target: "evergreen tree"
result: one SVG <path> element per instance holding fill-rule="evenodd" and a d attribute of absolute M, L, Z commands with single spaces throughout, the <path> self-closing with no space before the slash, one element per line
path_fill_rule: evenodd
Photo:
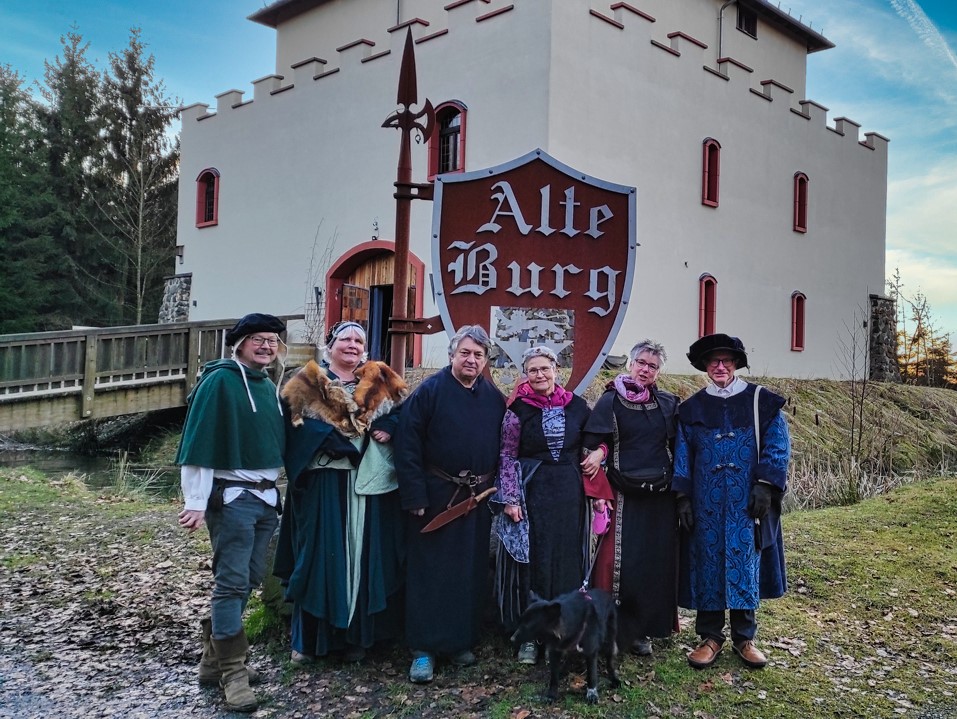
<path fill-rule="evenodd" d="M 68 263 L 65 279 L 70 282 L 59 298 L 66 324 L 97 325 L 117 324 L 121 317 L 115 279 L 117 261 L 110 247 L 104 247 L 100 239 L 104 226 L 104 219 L 95 201 L 102 189 L 96 185 L 95 169 L 102 163 L 105 150 L 101 134 L 102 122 L 101 112 L 102 92 L 100 77 L 85 55 L 88 47 L 75 27 L 62 39 L 62 57 L 46 63 L 45 86 L 41 90 L 45 103 L 39 111 L 55 206 L 51 221 L 51 232 L 56 245 Z"/>
<path fill-rule="evenodd" d="M 109 69 L 103 76 L 104 98 L 102 113 L 106 151 L 103 164 L 97 169 L 106 192 L 96 197 L 101 213 L 111 221 L 101 235 L 119 262 L 115 275 L 121 292 L 124 322 L 137 323 L 155 321 L 162 292 L 162 278 L 174 264 L 178 173 L 178 142 L 170 138 L 169 130 L 178 108 L 167 95 L 164 84 L 154 78 L 154 56 L 147 53 L 138 28 L 133 28 L 128 46 L 122 53 L 110 53 Z"/>
<path fill-rule="evenodd" d="M 54 245 L 50 230 L 54 206 L 48 169 L 43 161 L 42 138 L 37 123 L 37 107 L 23 87 L 23 78 L 8 66 L 0 66 L 0 257 L 4 258 L 0 266 L 0 333 L 27 332 L 61 328 L 69 320 L 58 311 L 61 295 L 70 291 L 66 278 L 66 264 Z"/>

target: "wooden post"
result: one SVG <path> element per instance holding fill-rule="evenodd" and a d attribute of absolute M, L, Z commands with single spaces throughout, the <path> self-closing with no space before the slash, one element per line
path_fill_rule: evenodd
<path fill-rule="evenodd" d="M 94 417 L 95 391 L 98 339 L 96 334 L 86 334 L 84 348 L 84 375 L 82 387 L 80 414 L 80 419 L 86 419 Z"/>
<path fill-rule="evenodd" d="M 184 398 L 187 396 L 196 384 L 199 367 L 200 351 L 199 346 L 200 328 L 195 326 L 190 326 L 188 333 L 185 386 Z"/>
<path fill-rule="evenodd" d="M 383 127 L 400 129 L 400 146 L 395 186 L 396 190 L 395 250 L 391 331 L 391 345 L 390 366 L 400 376 L 404 376 L 406 343 L 408 335 L 407 321 L 409 248 L 411 215 L 411 199 L 427 199 L 411 181 L 412 175 L 411 151 L 410 144 L 412 131 L 417 129 L 422 140 L 428 142 L 434 126 L 434 109 L 427 99 L 418 113 L 412 113 L 411 106 L 417 104 L 417 86 L 413 38 L 409 27 L 401 62 L 397 96 L 397 103 L 401 108 L 394 113 L 383 123 Z"/>

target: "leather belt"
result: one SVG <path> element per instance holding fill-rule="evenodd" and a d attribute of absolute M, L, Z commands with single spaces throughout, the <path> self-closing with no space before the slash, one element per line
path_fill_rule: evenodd
<path fill-rule="evenodd" d="M 469 469 L 462 470 L 456 475 L 451 475 L 440 468 L 431 464 L 426 470 L 433 475 L 460 486 L 464 486 L 473 488 L 492 479 L 495 474 L 495 470 L 482 474 L 476 474 Z"/>
<path fill-rule="evenodd" d="M 253 490 L 264 491 L 276 488 L 276 482 L 272 480 L 262 480 L 258 482 L 252 482 L 214 477 L 214 482 L 225 488 L 239 488 L 249 490 Z"/>

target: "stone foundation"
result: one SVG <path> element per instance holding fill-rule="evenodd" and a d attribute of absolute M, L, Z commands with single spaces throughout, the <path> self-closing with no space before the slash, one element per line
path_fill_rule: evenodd
<path fill-rule="evenodd" d="M 897 346 L 896 301 L 886 297 L 870 294 L 869 353 L 869 379 L 876 381 L 901 383 L 901 377 L 897 360 Z"/>
<path fill-rule="evenodd" d="M 158 323 L 165 324 L 184 322 L 189 321 L 189 312 L 191 289 L 191 273 L 179 275 L 167 276 L 164 280 L 164 291 L 158 315 Z"/>

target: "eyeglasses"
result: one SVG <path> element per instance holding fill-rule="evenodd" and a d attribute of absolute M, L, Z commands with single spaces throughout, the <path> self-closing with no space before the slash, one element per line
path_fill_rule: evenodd
<path fill-rule="evenodd" d="M 549 366 L 544 367 L 527 369 L 525 373 L 529 376 L 536 375 L 549 375 L 553 373 L 553 368 Z"/>
<path fill-rule="evenodd" d="M 634 365 L 640 368 L 646 368 L 652 372 L 656 372 L 661 368 L 656 364 L 647 362 L 643 360 L 639 359 L 634 361 Z"/>
<path fill-rule="evenodd" d="M 719 365 L 722 365 L 727 368 L 734 369 L 736 366 L 736 360 L 733 358 L 713 358 L 708 360 L 707 366 L 710 368 L 715 368 Z"/>
<path fill-rule="evenodd" d="M 277 347 L 279 342 L 278 338 L 269 338 L 258 336 L 252 336 L 248 338 L 252 345 L 259 348 L 265 344 L 273 348 Z"/>

